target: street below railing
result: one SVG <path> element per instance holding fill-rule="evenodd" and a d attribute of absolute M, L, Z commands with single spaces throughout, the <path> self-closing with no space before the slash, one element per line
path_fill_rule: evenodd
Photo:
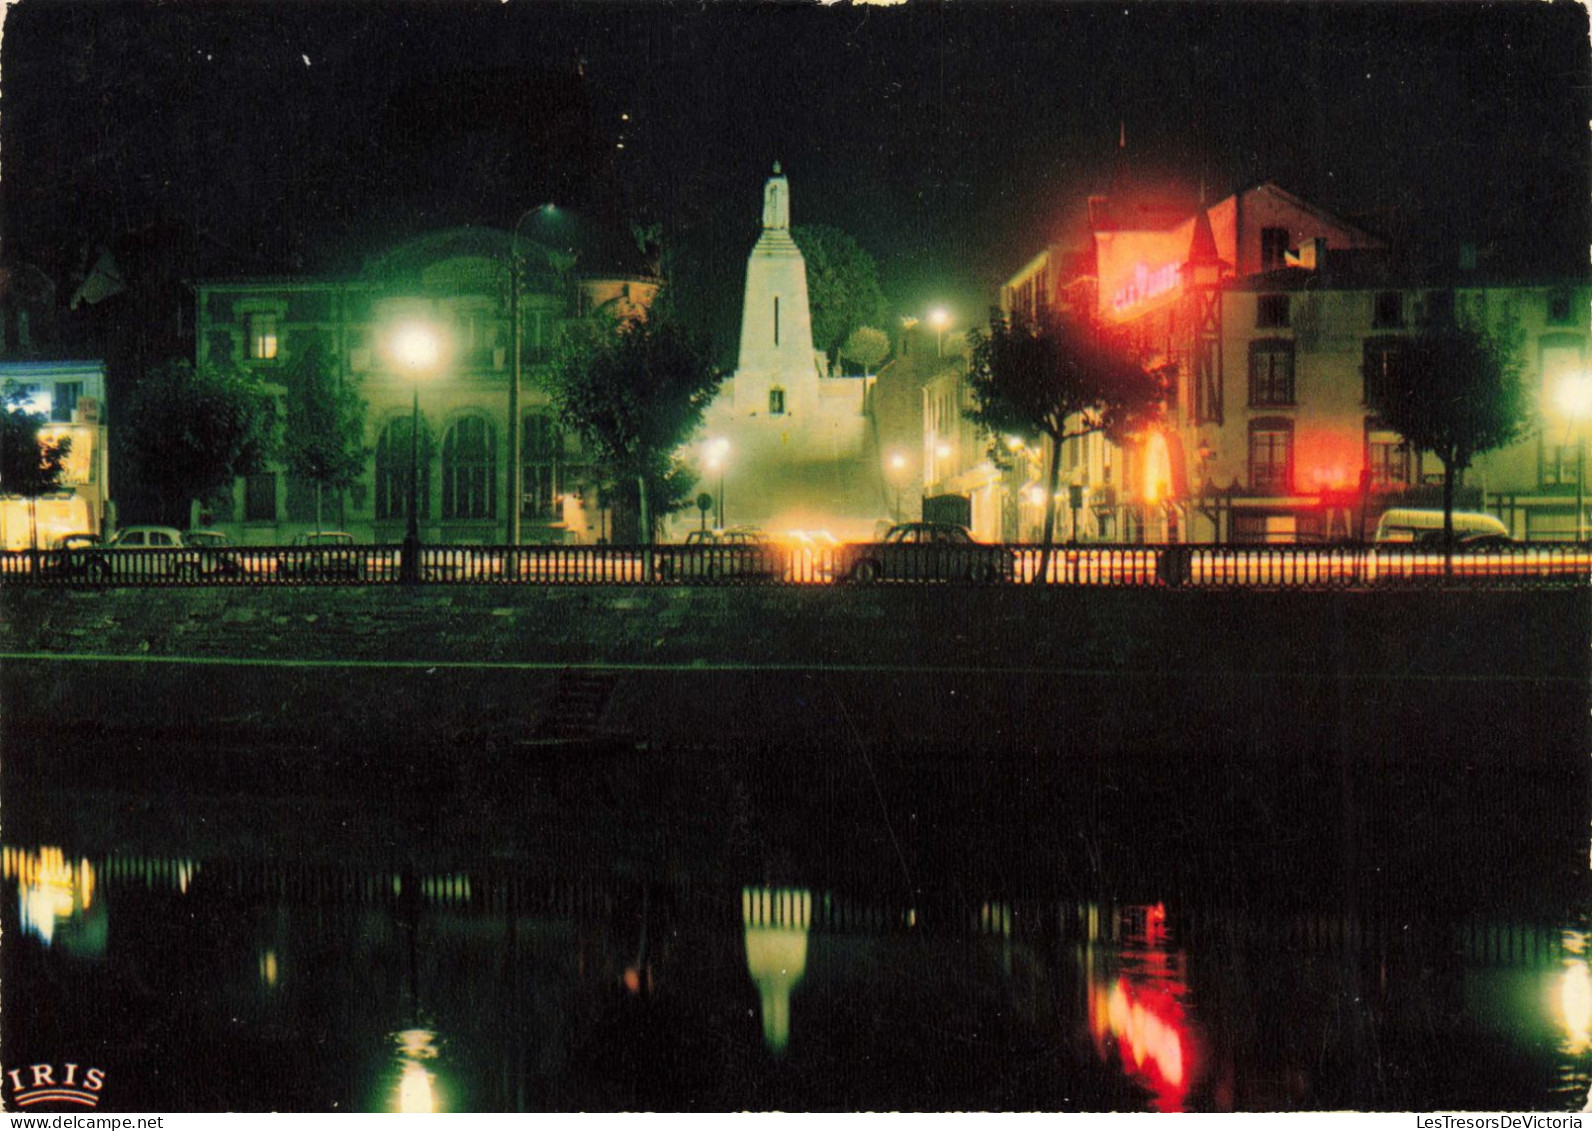
<path fill-rule="evenodd" d="M 764 545 L 552 546 L 432 546 L 422 549 L 420 581 L 427 584 L 639 586 L 890 584 L 1031 584 L 1078 587 L 1337 590 L 1371 588 L 1485 587 L 1523 589 L 1580 587 L 1592 581 L 1592 545 L 1539 543 L 1444 551 L 1430 546 L 1077 545 L 1054 546 L 1041 576 L 1042 547 L 1030 544 L 913 545 L 870 543 L 819 548 Z M 0 582 L 59 587 L 333 585 L 400 584 L 402 549 L 396 545 L 318 547 L 235 547 L 220 549 L 101 549 L 0 553 Z"/>

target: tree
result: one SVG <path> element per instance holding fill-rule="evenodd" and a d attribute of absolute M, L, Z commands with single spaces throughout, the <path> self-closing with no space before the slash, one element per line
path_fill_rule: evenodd
<path fill-rule="evenodd" d="M 859 327 L 883 321 L 888 313 L 874 258 L 842 230 L 822 225 L 792 227 L 791 234 L 805 258 L 814 345 L 834 362 L 848 336 Z"/>
<path fill-rule="evenodd" d="M 873 372 L 890 352 L 889 338 L 884 332 L 869 326 L 860 326 L 849 334 L 839 351 L 841 357 L 856 363 L 869 373 Z"/>
<path fill-rule="evenodd" d="M 692 476 L 675 454 L 698 427 L 724 376 L 710 363 L 705 344 L 676 322 L 663 305 L 654 306 L 647 316 L 615 323 L 606 319 L 589 319 L 568 327 L 547 376 L 551 396 L 562 425 L 579 435 L 593 464 L 604 468 L 622 500 L 634 489 L 641 541 L 651 542 L 655 518 L 681 508 L 691 500 Z"/>
<path fill-rule="evenodd" d="M 0 493 L 29 499 L 30 547 L 35 556 L 38 549 L 37 526 L 37 498 L 59 488 L 71 445 L 70 438 L 47 438 L 40 434 L 47 420 L 43 414 L 28 411 L 28 392 L 8 381 L 3 395 L 3 412 L 0 416 Z"/>
<path fill-rule="evenodd" d="M 363 444 L 365 404 L 351 384 L 334 372 L 325 353 L 317 345 L 306 352 L 297 366 L 286 397 L 282 457 L 289 474 L 316 484 L 316 528 L 319 533 L 322 519 L 322 496 L 324 491 L 343 492 L 351 486 L 363 470 L 368 453 Z"/>
<path fill-rule="evenodd" d="M 1524 377 L 1516 327 L 1507 324 L 1495 333 L 1465 322 L 1434 322 L 1423 325 L 1396 349 L 1377 361 L 1367 358 L 1364 376 L 1368 403 L 1387 427 L 1398 432 L 1413 449 L 1431 453 L 1443 463 L 1444 545 L 1453 546 L 1453 506 L 1456 481 L 1477 456 L 1521 438 L 1532 418 L 1531 398 Z"/>
<path fill-rule="evenodd" d="M 1070 439 L 1101 431 L 1114 441 L 1141 430 L 1159 415 L 1166 396 L 1170 367 L 1153 365 L 1122 331 L 1082 312 L 1047 314 L 1039 323 L 1007 320 L 994 312 L 988 331 L 973 334 L 968 384 L 974 405 L 964 412 L 968 419 L 983 427 L 992 437 L 992 458 L 1004 459 L 1002 438 L 1015 433 L 1032 439 L 1041 434 L 1051 441 L 1047 500 L 1037 583 L 1047 576 L 1053 537 L 1062 443 Z"/>
<path fill-rule="evenodd" d="M 184 358 L 163 363 L 146 372 L 129 397 L 120 428 L 134 474 L 155 493 L 161 520 L 186 526 L 186 509 L 191 499 L 209 503 L 229 490 L 235 477 L 256 473 L 277 450 L 278 424 L 274 403 L 262 384 L 249 375 L 227 366 L 196 367 Z"/>

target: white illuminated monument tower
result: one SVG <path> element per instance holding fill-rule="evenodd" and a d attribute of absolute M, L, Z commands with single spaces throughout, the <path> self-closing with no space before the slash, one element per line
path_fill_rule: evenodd
<path fill-rule="evenodd" d="M 789 183 L 777 162 L 763 190 L 761 231 L 748 259 L 737 370 L 709 411 L 699 448 L 717 453 L 710 462 L 699 460 L 702 488 L 712 492 L 722 477 L 726 524 L 760 526 L 773 535 L 795 529 L 826 530 L 841 536 L 866 536 L 888 509 L 876 459 L 870 458 L 865 410 L 870 378 L 829 376 L 825 355 L 814 349 L 805 259 L 790 232 L 791 196 Z"/>
<path fill-rule="evenodd" d="M 777 162 L 764 190 L 761 234 L 748 259 L 738 365 L 734 379 L 735 416 L 801 417 L 812 408 L 822 373 L 820 359 L 813 347 L 805 260 L 790 233 L 790 188 Z"/>

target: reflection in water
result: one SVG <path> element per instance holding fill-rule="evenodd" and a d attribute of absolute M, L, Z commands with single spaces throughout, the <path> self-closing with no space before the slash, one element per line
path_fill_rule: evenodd
<path fill-rule="evenodd" d="M 1558 1017 L 1564 1029 L 1561 1051 L 1565 1059 L 1565 1085 L 1585 1094 L 1582 1111 L 1592 1111 L 1592 1083 L 1585 1078 L 1584 1067 L 1588 1053 L 1592 1051 L 1592 969 L 1588 965 L 1588 940 L 1585 932 L 1567 928 L 1562 935 L 1562 966 L 1554 990 Z"/>
<path fill-rule="evenodd" d="M 1111 961 L 1101 963 L 1093 953 L 1087 954 L 1089 1025 L 1098 1055 L 1109 1062 L 1114 1056 L 1126 1074 L 1149 1089 L 1156 1111 L 1181 1111 L 1196 1075 L 1195 1034 L 1188 1013 L 1184 954 L 1168 946 L 1165 906 L 1160 905 L 1120 908 L 1121 944 Z M 1092 952 L 1097 941 L 1091 937 L 1089 945 Z"/>
<path fill-rule="evenodd" d="M 162 1065 L 195 1063 L 195 1081 L 231 1072 L 263 1048 L 274 1079 L 314 1077 L 311 1105 L 402 1111 L 910 1104 L 902 1079 L 933 1078 L 943 1107 L 1211 1110 L 1322 1106 L 1423 1107 L 1506 1098 L 1510 1107 L 1583 1108 L 1592 1054 L 1592 964 L 1583 930 L 1455 916 L 1241 911 L 1184 900 L 1128 905 L 974 897 L 889 904 L 809 888 L 640 885 L 487 866 L 429 873 L 332 865 L 115 856 L 91 860 L 54 848 L 3 849 L 4 871 L 19 897 L 4 904 L 21 941 L 3 951 L 8 973 L 26 981 L 39 1009 L 8 1012 L 6 1040 L 94 1045 L 112 1014 L 159 1036 L 148 1055 Z M 242 1109 L 284 1102 L 263 1078 L 213 1101 Z M 803 1041 L 792 1041 L 793 996 L 802 992 Z M 825 1082 L 843 1070 L 851 1090 L 839 1101 Z M 756 985 L 761 1022 L 751 1020 L 746 976 Z M 118 920 L 117 947 L 105 947 L 111 914 Z M 1369 1078 L 1360 1048 L 1381 1058 Z"/>
<path fill-rule="evenodd" d="M 43 941 L 46 946 L 54 944 L 59 930 L 63 945 L 83 956 L 103 954 L 105 943 L 105 919 L 103 905 L 96 911 L 94 900 L 96 877 L 92 866 L 86 858 L 73 865 L 68 863 L 64 853 L 59 847 L 43 847 L 32 853 L 9 848 L 0 853 L 0 870 L 6 880 L 16 879 L 18 886 L 18 910 L 21 929 Z"/>
<path fill-rule="evenodd" d="M 273 989 L 277 986 L 279 979 L 279 963 L 276 951 L 268 949 L 261 954 L 259 962 L 260 979 L 263 985 L 269 989 Z"/>
<path fill-rule="evenodd" d="M 426 1065 L 437 1058 L 435 1034 L 427 1030 L 411 1029 L 396 1034 L 394 1039 L 398 1049 L 399 1063 L 399 1078 L 392 1110 L 398 1113 L 434 1113 L 439 1111 L 435 1077 Z"/>
<path fill-rule="evenodd" d="M 759 989 L 765 1044 L 776 1058 L 784 1057 L 790 1037 L 791 995 L 805 974 L 812 903 L 809 891 L 749 887 L 742 891 L 742 914 L 748 971 Z"/>

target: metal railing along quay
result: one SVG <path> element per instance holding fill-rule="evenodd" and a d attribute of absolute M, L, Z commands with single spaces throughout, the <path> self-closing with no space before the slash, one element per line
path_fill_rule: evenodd
<path fill-rule="evenodd" d="M 421 582 L 430 584 L 691 586 L 960 584 L 964 585 L 1033 584 L 1072 587 L 1307 590 L 1473 588 L 1539 589 L 1584 586 L 1592 581 L 1592 544 L 1524 543 L 1448 553 L 1430 546 L 1276 546 L 1200 544 L 1054 545 L 1047 556 L 1039 545 L 953 544 L 949 545 L 851 544 L 816 548 L 769 545 L 549 546 L 432 546 L 422 549 Z M 368 546 L 111 549 L 0 552 L 0 583 L 79 588 L 141 586 L 399 585 L 402 547 Z"/>

